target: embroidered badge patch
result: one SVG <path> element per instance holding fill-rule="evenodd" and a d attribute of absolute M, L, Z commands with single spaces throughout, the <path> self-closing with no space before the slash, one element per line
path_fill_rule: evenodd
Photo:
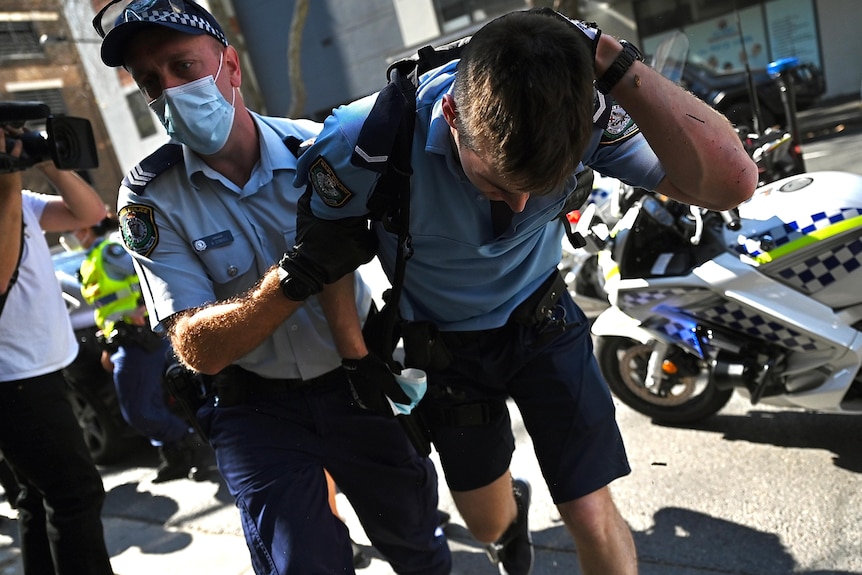
<path fill-rule="evenodd" d="M 342 184 L 331 167 L 322 156 L 319 156 L 310 167 L 310 178 L 315 191 L 326 205 L 332 207 L 337 208 L 342 206 L 352 197 L 353 193 Z"/>
<path fill-rule="evenodd" d="M 158 231 L 156 226 L 153 207 L 137 204 L 130 204 L 120 210 L 118 215 L 120 232 L 127 247 L 131 250 L 145 257 L 149 255 L 158 243 Z"/>
<path fill-rule="evenodd" d="M 611 110 L 610 117 L 606 126 L 603 132 L 600 144 L 602 145 L 617 144 L 628 139 L 638 133 L 639 129 L 637 125 L 623 108 L 617 104 L 614 104 Z"/>

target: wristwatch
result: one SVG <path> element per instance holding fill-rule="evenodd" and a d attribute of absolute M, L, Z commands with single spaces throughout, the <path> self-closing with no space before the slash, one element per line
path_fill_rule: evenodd
<path fill-rule="evenodd" d="M 277 272 L 279 280 L 279 284 L 284 295 L 289 299 L 293 301 L 303 301 L 312 295 L 312 290 L 308 282 L 303 281 L 298 278 L 291 275 L 284 267 L 284 263 L 290 259 L 286 253 L 285 256 L 280 260 Z"/>
<path fill-rule="evenodd" d="M 607 95 L 625 74 L 635 61 L 643 61 L 643 56 L 640 50 L 633 44 L 625 40 L 621 40 L 622 50 L 601 77 L 596 80 L 595 85 L 596 89 L 603 94 Z"/>

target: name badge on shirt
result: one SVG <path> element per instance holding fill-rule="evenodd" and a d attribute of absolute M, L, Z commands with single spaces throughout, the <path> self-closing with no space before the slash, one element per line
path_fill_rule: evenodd
<path fill-rule="evenodd" d="M 229 230 L 225 230 L 199 239 L 194 240 L 193 245 L 194 249 L 198 252 L 202 252 L 213 248 L 217 248 L 232 243 L 234 239 L 232 234 Z"/>

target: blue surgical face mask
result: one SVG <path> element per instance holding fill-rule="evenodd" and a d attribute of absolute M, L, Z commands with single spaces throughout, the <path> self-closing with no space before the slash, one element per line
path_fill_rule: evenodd
<path fill-rule="evenodd" d="M 205 155 L 214 154 L 223 148 L 230 134 L 235 112 L 233 101 L 229 104 L 219 90 L 215 83 L 222 66 L 221 58 L 216 76 L 209 76 L 172 88 L 165 89 L 159 97 L 148 104 L 159 118 L 170 137 L 186 145 L 196 152 Z M 235 100 L 235 93 L 232 89 L 232 100 Z"/>

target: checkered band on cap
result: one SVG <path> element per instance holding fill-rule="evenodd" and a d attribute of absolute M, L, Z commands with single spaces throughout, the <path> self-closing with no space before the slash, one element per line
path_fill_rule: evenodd
<path fill-rule="evenodd" d="M 198 29 L 214 37 L 227 46 L 228 42 L 222 31 L 214 27 L 206 20 L 196 15 L 184 12 L 178 12 L 159 10 L 148 10 L 138 14 L 140 21 L 144 22 L 163 23 L 170 23 Z"/>

